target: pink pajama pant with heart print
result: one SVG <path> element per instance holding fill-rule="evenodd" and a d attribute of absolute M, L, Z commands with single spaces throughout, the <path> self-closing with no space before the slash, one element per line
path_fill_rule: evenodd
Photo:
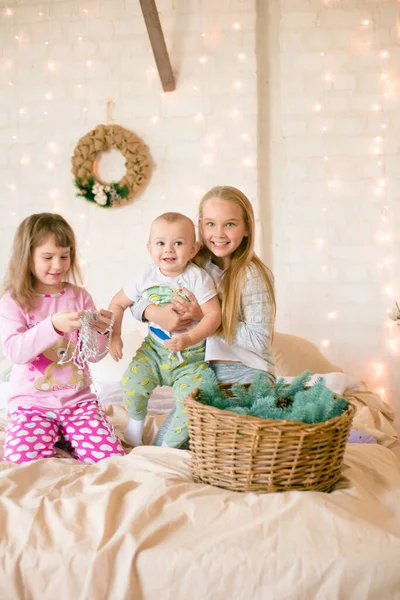
<path fill-rule="evenodd" d="M 107 457 L 126 454 L 115 434 L 112 426 L 96 401 L 87 401 L 67 408 L 55 409 L 48 409 L 41 407 L 25 407 L 19 406 L 8 413 L 8 422 L 4 445 L 4 460 L 19 464 L 31 461 L 54 456 L 56 451 L 55 445 L 60 433 L 71 446 L 76 459 L 92 464 Z"/>

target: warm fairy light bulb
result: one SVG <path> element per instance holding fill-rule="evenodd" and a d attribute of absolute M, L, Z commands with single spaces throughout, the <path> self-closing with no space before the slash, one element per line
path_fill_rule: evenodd
<path fill-rule="evenodd" d="M 389 76 L 388 73 L 382 73 L 381 76 L 382 79 L 387 80 Z"/>
<path fill-rule="evenodd" d="M 382 137 L 376 137 L 375 140 L 377 143 L 381 143 L 383 139 Z"/>
<path fill-rule="evenodd" d="M 203 156 L 203 163 L 204 165 L 208 165 L 212 164 L 213 160 L 213 155 L 209 154 L 207 154 Z"/>
<path fill-rule="evenodd" d="M 85 8 L 84 11 L 85 15 L 86 14 L 88 13 L 88 9 Z"/>
<path fill-rule="evenodd" d="M 329 188 L 332 188 L 333 186 L 333 182 L 332 181 L 328 181 L 327 184 Z"/>
<path fill-rule="evenodd" d="M 90 67 L 93 65 L 93 60 L 87 60 L 86 63 L 87 66 Z"/>
<path fill-rule="evenodd" d="M 204 37 L 202 38 L 206 37 L 206 34 L 204 32 L 202 32 L 201 37 Z"/>
<path fill-rule="evenodd" d="M 255 161 L 254 160 L 252 157 L 245 157 L 243 161 L 244 166 L 254 166 Z"/>
<path fill-rule="evenodd" d="M 238 59 L 240 60 L 244 60 L 245 58 L 245 54 L 243 53 L 239 53 L 238 55 Z"/>
<path fill-rule="evenodd" d="M 50 161 L 49 160 L 46 164 L 47 168 L 52 169 L 54 166 L 54 162 Z"/>
<path fill-rule="evenodd" d="M 386 58 L 389 57 L 389 52 L 385 50 L 386 51 L 381 51 L 380 53 L 380 57 L 382 58 Z"/>
<path fill-rule="evenodd" d="M 327 73 L 324 77 L 325 80 L 328 81 L 332 81 L 333 78 L 331 74 L 329 73 Z"/>
<path fill-rule="evenodd" d="M 203 120 L 204 117 L 202 113 L 198 113 L 195 117 L 195 119 L 199 121 L 202 120 Z"/>
<path fill-rule="evenodd" d="M 382 189 L 378 187 L 375 189 L 375 193 L 379 195 L 383 193 Z"/>
<path fill-rule="evenodd" d="M 78 39 L 80 41 L 84 40 L 83 39 L 82 36 L 79 36 Z"/>
<path fill-rule="evenodd" d="M 322 265 L 321 269 L 322 271 L 326 271 L 327 270 L 327 266 L 326 265 Z"/>
<path fill-rule="evenodd" d="M 325 132 L 327 131 L 327 127 L 326 126 L 322 126 L 322 131 Z"/>
<path fill-rule="evenodd" d="M 380 179 L 378 183 L 380 187 L 384 187 L 385 185 L 385 181 L 384 179 Z"/>
<path fill-rule="evenodd" d="M 198 90 L 198 86 L 195 86 L 194 84 L 193 89 L 193 90 L 197 91 Z"/>
<path fill-rule="evenodd" d="M 366 26 L 370 25 L 370 21 L 367 19 L 362 21 L 362 25 Z"/>
<path fill-rule="evenodd" d="M 234 85 L 234 86 L 236 89 L 240 89 L 242 86 L 242 82 L 239 80 L 235 82 Z"/>
<path fill-rule="evenodd" d="M 158 122 L 159 118 L 158 116 L 153 116 L 152 118 L 152 122 L 154 123 Z"/>
<path fill-rule="evenodd" d="M 316 240 L 316 244 L 321 247 L 324 245 L 324 239 L 320 238 Z"/>
<path fill-rule="evenodd" d="M 55 66 L 55 63 L 52 61 L 48 62 L 48 66 L 47 64 L 49 70 L 51 71 L 54 70 Z"/>
<path fill-rule="evenodd" d="M 380 105 L 376 104 L 375 103 L 372 107 L 372 110 L 375 111 L 379 111 L 381 109 Z"/>
<path fill-rule="evenodd" d="M 11 82 L 9 82 L 8 85 L 11 86 L 14 84 Z"/>
<path fill-rule="evenodd" d="M 329 160 L 328 156 L 324 156 L 324 160 L 327 161 Z"/>
<path fill-rule="evenodd" d="M 28 156 L 23 156 L 20 161 L 21 164 L 26 166 L 30 164 L 30 157 Z"/>
<path fill-rule="evenodd" d="M 367 46 L 371 46 L 372 44 L 373 43 L 369 41 L 367 42 L 366 43 Z"/>
<path fill-rule="evenodd" d="M 314 107 L 317 112 L 321 111 L 322 107 L 320 104 L 316 104 L 318 105 L 314 105 L 316 106 Z"/>
<path fill-rule="evenodd" d="M 84 213 L 80 213 L 80 217 L 83 221 L 85 218 L 85 214 Z"/>
<path fill-rule="evenodd" d="M 330 346 L 330 341 L 326 339 L 325 339 L 321 341 L 321 345 L 324 347 L 326 347 Z"/>
<path fill-rule="evenodd" d="M 325 55 L 324 52 L 320 52 L 320 56 L 324 57 L 323 56 Z"/>
<path fill-rule="evenodd" d="M 199 58 L 199 62 L 203 64 L 206 63 L 207 59 L 207 57 L 203 56 Z"/>
<path fill-rule="evenodd" d="M 12 16 L 13 14 L 13 10 L 9 8 L 5 9 L 5 15 L 8 16 Z"/>
<path fill-rule="evenodd" d="M 375 390 L 377 394 L 383 397 L 385 397 L 385 395 L 386 391 L 384 387 L 380 387 Z"/>
<path fill-rule="evenodd" d="M 376 376 L 379 377 L 383 375 L 384 371 L 384 365 L 378 363 L 374 365 L 374 367 L 376 372 Z"/>
<path fill-rule="evenodd" d="M 47 100 L 51 100 L 53 98 L 53 94 L 51 93 L 47 93 L 46 92 L 45 97 Z"/>
<path fill-rule="evenodd" d="M 241 135 L 241 139 L 244 141 L 248 141 L 249 137 L 248 134 L 244 133 L 242 134 Z"/>
<path fill-rule="evenodd" d="M 16 185 L 14 184 L 10 184 L 9 187 L 9 188 L 13 193 L 16 189 Z"/>
<path fill-rule="evenodd" d="M 384 288 L 386 293 L 390 296 L 393 296 L 394 295 L 394 291 L 392 286 L 389 285 Z"/>
<path fill-rule="evenodd" d="M 240 24 L 236 22 L 236 23 L 233 24 L 233 28 L 236 30 L 240 29 Z"/>
<path fill-rule="evenodd" d="M 336 319 L 337 315 L 335 312 L 331 312 L 328 314 L 328 318 L 332 320 L 335 319 Z"/>

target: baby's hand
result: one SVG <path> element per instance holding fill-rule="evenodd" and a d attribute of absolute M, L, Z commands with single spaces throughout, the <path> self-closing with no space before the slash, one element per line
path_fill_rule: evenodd
<path fill-rule="evenodd" d="M 113 359 L 117 362 L 121 359 L 123 358 L 123 353 L 122 351 L 123 347 L 123 343 L 122 339 L 120 335 L 113 334 L 110 345 L 109 352 Z"/>
<path fill-rule="evenodd" d="M 77 330 L 81 327 L 81 322 L 80 320 L 81 312 L 73 311 L 61 311 L 52 315 L 51 319 L 53 326 L 58 332 L 65 333 L 69 333 L 73 332 Z"/>
<path fill-rule="evenodd" d="M 100 309 L 97 314 L 97 317 L 95 321 L 93 321 L 92 326 L 94 329 L 100 333 L 107 333 L 110 329 L 110 328 L 113 323 L 113 315 L 112 311 L 109 311 L 104 309 Z"/>
<path fill-rule="evenodd" d="M 169 340 L 165 340 L 164 344 L 168 349 L 174 352 L 178 352 L 187 348 L 192 344 L 192 342 L 189 334 L 185 333 L 181 334 L 175 336 Z"/>

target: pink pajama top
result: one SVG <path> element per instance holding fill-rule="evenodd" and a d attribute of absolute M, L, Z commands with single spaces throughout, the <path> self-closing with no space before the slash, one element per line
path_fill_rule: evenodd
<path fill-rule="evenodd" d="M 94 302 L 87 291 L 69 282 L 61 292 L 54 294 L 37 294 L 37 300 L 34 308 L 26 312 L 15 302 L 8 292 L 0 299 L 0 337 L 5 356 L 13 363 L 7 410 L 22 406 L 26 407 L 33 406 L 56 409 L 76 404 L 80 402 L 97 399 L 90 387 L 91 380 L 89 368 L 79 369 L 72 361 L 60 366 L 58 362 L 65 353 L 70 337 L 72 342 L 68 352 L 68 356 L 74 350 L 78 337 L 78 333 L 60 334 L 55 330 L 51 321 L 51 315 L 64 310 L 72 311 L 95 310 Z M 96 334 L 100 356 L 105 349 L 108 336 Z"/>

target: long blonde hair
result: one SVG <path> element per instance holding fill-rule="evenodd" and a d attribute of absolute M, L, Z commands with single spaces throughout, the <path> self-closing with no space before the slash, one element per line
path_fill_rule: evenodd
<path fill-rule="evenodd" d="M 202 219 L 204 206 L 207 201 L 214 198 L 235 203 L 241 207 L 248 234 L 243 239 L 238 248 L 232 253 L 230 263 L 226 270 L 223 284 L 222 305 L 222 324 L 217 333 L 225 338 L 228 344 L 231 344 L 241 315 L 241 291 L 243 287 L 247 268 L 251 265 L 257 269 L 259 275 L 265 282 L 272 302 L 274 315 L 276 311 L 276 305 L 272 273 L 254 252 L 254 244 L 255 222 L 253 208 L 248 198 L 239 189 L 229 186 L 216 186 L 207 192 L 200 201 L 199 208 L 199 218 Z M 194 261 L 203 268 L 207 261 L 215 255 L 205 246 L 200 227 L 199 228 L 199 240 L 201 244 L 201 248 Z"/>
<path fill-rule="evenodd" d="M 76 284 L 81 282 L 82 278 L 77 260 L 75 235 L 71 227 L 62 216 L 52 213 L 38 213 L 25 218 L 18 227 L 14 238 L 11 258 L 9 264 L 3 289 L 3 293 L 8 291 L 19 306 L 26 310 L 33 308 L 35 297 L 35 282 L 31 267 L 31 259 L 33 249 L 45 243 L 49 236 L 54 236 L 55 244 L 62 248 L 70 247 L 70 268 L 68 274 Z"/>

